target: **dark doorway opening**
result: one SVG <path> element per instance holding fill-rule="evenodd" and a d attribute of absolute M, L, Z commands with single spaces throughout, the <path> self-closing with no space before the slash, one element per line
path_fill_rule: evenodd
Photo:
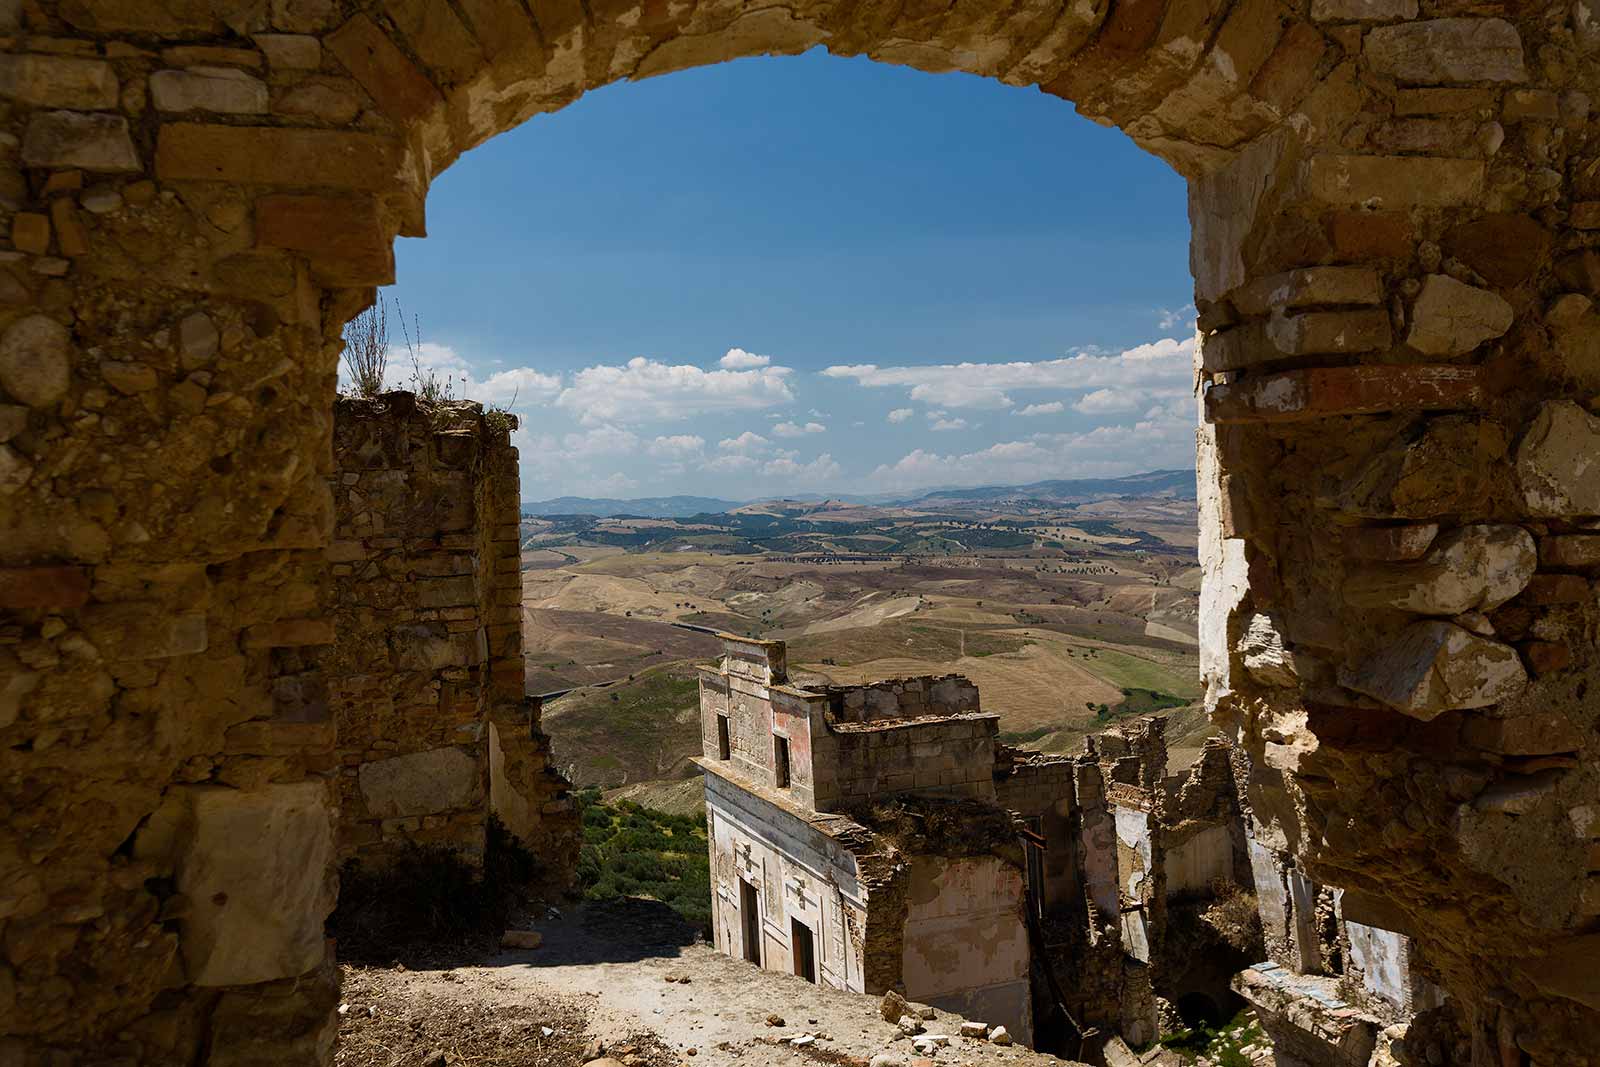
<path fill-rule="evenodd" d="M 759 909 L 759 892 L 749 883 L 740 877 L 740 910 L 743 932 L 743 943 L 744 959 L 757 965 L 761 966 L 761 921 Z"/>
<path fill-rule="evenodd" d="M 791 919 L 791 935 L 793 954 L 794 973 L 812 983 L 817 982 L 816 971 L 814 937 L 810 928 L 796 919 Z"/>
<path fill-rule="evenodd" d="M 718 748 L 719 759 L 725 761 L 731 758 L 731 749 L 728 717 L 725 715 L 717 714 Z"/>

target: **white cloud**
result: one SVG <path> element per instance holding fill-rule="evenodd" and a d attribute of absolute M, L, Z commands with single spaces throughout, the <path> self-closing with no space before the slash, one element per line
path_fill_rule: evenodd
<path fill-rule="evenodd" d="M 1140 391 L 1109 388 L 1103 388 L 1086 394 L 1073 405 L 1074 410 L 1087 414 L 1097 415 L 1106 414 L 1122 414 L 1136 411 L 1143 407 L 1148 394 Z"/>
<path fill-rule="evenodd" d="M 563 436 L 560 454 L 564 459 L 584 459 L 596 456 L 609 456 L 631 454 L 639 448 L 639 437 L 628 431 L 607 424 L 580 432 L 569 433 Z"/>
<path fill-rule="evenodd" d="M 452 346 L 433 342 L 423 342 L 417 345 L 417 359 L 414 366 L 409 349 L 401 345 L 390 345 L 385 376 L 385 388 L 415 390 L 419 367 L 423 375 L 431 373 L 445 380 L 455 398 L 505 406 L 544 403 L 553 399 L 561 392 L 562 380 L 559 374 L 546 374 L 530 367 L 516 367 L 479 378 L 467 359 Z M 349 385 L 342 359 L 340 369 L 341 384 Z"/>
<path fill-rule="evenodd" d="M 1163 308 L 1158 310 L 1158 320 L 1159 328 L 1163 330 L 1171 330 L 1180 326 L 1192 329 L 1197 317 L 1197 309 L 1192 302 L 1175 309 L 1167 309 Z"/>
<path fill-rule="evenodd" d="M 698 435 L 657 436 L 647 447 L 648 454 L 655 457 L 681 459 L 702 453 L 706 441 Z"/>
<path fill-rule="evenodd" d="M 772 360 L 770 356 L 754 354 L 739 348 L 732 348 L 719 360 L 719 364 L 723 369 L 737 370 L 752 369 L 768 366 Z"/>
<path fill-rule="evenodd" d="M 561 392 L 555 403 L 573 413 L 581 422 L 635 423 L 676 420 L 703 414 L 758 410 L 794 401 L 793 394 L 786 380 L 791 371 L 785 367 L 766 366 L 748 370 L 706 370 L 690 365 L 669 365 L 638 356 L 622 366 L 598 365 L 577 371 L 570 386 Z"/>
<path fill-rule="evenodd" d="M 772 432 L 781 437 L 795 437 L 826 432 L 826 426 L 816 422 L 808 422 L 802 426 L 790 421 L 785 421 L 772 426 Z"/>
<path fill-rule="evenodd" d="M 929 430 L 936 432 L 956 431 L 966 429 L 968 425 L 965 419 L 958 417 L 951 418 L 947 417 L 934 417 L 930 416 Z"/>
<path fill-rule="evenodd" d="M 914 413 L 914 409 L 910 408 L 897 408 L 889 412 L 887 416 L 887 421 L 893 424 L 903 423 L 912 417 Z"/>
<path fill-rule="evenodd" d="M 808 463 L 803 463 L 788 455 L 765 463 L 761 473 L 768 478 L 781 479 L 784 485 L 800 488 L 820 487 L 838 478 L 841 473 L 841 467 L 829 454 L 825 453 Z"/>
<path fill-rule="evenodd" d="M 721 451 L 747 454 L 753 452 L 763 451 L 770 443 L 768 439 L 751 431 L 746 431 L 737 437 L 725 439 L 719 442 L 718 447 Z"/>
<path fill-rule="evenodd" d="M 711 471 L 721 473 L 740 473 L 755 470 L 760 464 L 760 460 L 752 456 L 741 454 L 729 454 L 715 457 L 704 464 L 704 468 Z"/>
<path fill-rule="evenodd" d="M 880 465 L 863 481 L 862 488 L 885 491 L 905 491 L 949 485 L 1024 484 L 1054 478 L 1111 477 L 1159 468 L 1183 468 L 1193 464 L 1196 409 L 1192 398 L 1183 395 L 1151 409 L 1137 422 L 1101 427 L 1078 433 L 1039 433 L 1022 440 L 1001 442 L 971 453 L 943 455 L 917 448 L 894 463 Z"/>
<path fill-rule="evenodd" d="M 1152 391 L 1188 390 L 1192 369 L 1194 338 L 1167 338 L 1110 355 L 1085 350 L 1060 359 L 1026 362 L 944 364 L 940 365 L 882 367 L 872 364 L 830 367 L 821 372 L 828 377 L 853 379 L 866 388 L 905 388 L 911 399 L 952 408 L 1012 408 L 1011 390 L 1038 389 L 1079 392 L 1108 387 L 1143 388 Z"/>
<path fill-rule="evenodd" d="M 1025 417 L 1059 414 L 1064 411 L 1064 404 L 1058 400 L 1052 402 L 1031 404 L 1013 413 L 1017 415 Z"/>

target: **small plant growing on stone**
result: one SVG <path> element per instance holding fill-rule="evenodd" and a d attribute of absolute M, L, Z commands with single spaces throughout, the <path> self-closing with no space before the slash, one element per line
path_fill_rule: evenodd
<path fill-rule="evenodd" d="M 412 366 L 411 384 L 413 392 L 419 401 L 426 406 L 434 407 L 452 402 L 455 398 L 454 385 L 448 375 L 440 373 L 437 369 L 424 366 L 421 357 L 421 341 L 420 322 L 415 315 L 409 327 L 406 322 L 397 299 L 396 306 L 404 340 Z"/>
<path fill-rule="evenodd" d="M 385 298 L 380 294 L 377 301 L 357 315 L 345 328 L 345 346 L 343 357 L 354 395 L 363 398 L 374 398 L 383 391 L 387 367 L 389 342 Z"/>

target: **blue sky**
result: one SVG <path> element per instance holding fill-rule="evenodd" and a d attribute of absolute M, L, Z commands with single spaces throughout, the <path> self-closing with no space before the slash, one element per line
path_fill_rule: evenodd
<path fill-rule="evenodd" d="M 420 322 L 428 361 L 460 378 L 473 399 L 517 403 L 525 500 L 566 494 L 636 496 L 691 492 L 739 499 L 791 492 L 906 492 L 929 487 L 1124 473 L 1191 463 L 1193 415 L 1186 205 L 1182 180 L 1119 133 L 1089 124 L 1060 99 L 964 75 L 933 75 L 815 51 L 800 57 L 752 59 L 604 88 L 472 151 L 436 180 L 428 201 L 428 239 L 399 241 L 395 296 Z M 401 385 L 410 368 L 391 368 L 390 381 Z"/>

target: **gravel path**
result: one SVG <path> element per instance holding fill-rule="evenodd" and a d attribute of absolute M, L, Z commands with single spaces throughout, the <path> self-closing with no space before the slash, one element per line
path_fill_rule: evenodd
<path fill-rule="evenodd" d="M 341 1028 L 340 1067 L 424 1067 L 435 1050 L 447 1053 L 431 1067 L 493 1065 L 497 1067 L 575 1067 L 602 1053 L 632 1067 L 835 1064 L 863 1067 L 876 1055 L 887 1051 L 908 1066 L 922 1058 L 898 1030 L 878 1015 L 878 999 L 817 987 L 794 976 L 760 970 L 695 941 L 675 914 L 650 902 L 587 908 L 533 926 L 545 937 L 538 950 L 511 950 L 449 969 L 348 968 L 345 1023 Z M 935 1050 L 923 1064 L 1028 1067 L 1065 1062 L 1030 1050 L 959 1038 L 961 1017 L 942 1012 L 924 1024 L 928 1033 L 950 1035 L 949 1045 Z M 802 1034 L 814 1038 L 798 1048 L 788 1043 Z M 445 1038 L 461 1050 L 452 1061 Z"/>

